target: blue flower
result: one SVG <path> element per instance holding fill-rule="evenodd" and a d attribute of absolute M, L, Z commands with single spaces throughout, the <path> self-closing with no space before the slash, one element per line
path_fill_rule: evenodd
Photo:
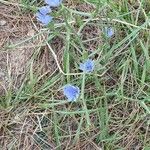
<path fill-rule="evenodd" d="M 93 71 L 95 66 L 94 63 L 94 61 L 90 59 L 87 59 L 87 60 L 80 64 L 80 65 L 79 69 L 83 71 L 84 72 L 88 73 Z"/>
<path fill-rule="evenodd" d="M 61 4 L 62 0 L 45 0 L 45 3 L 49 5 L 51 7 L 57 7 Z"/>
<path fill-rule="evenodd" d="M 105 27 L 105 33 L 107 36 L 108 37 L 112 37 L 114 34 L 114 29 L 111 27 Z"/>
<path fill-rule="evenodd" d="M 74 101 L 76 101 L 78 98 L 80 93 L 80 89 L 76 86 L 73 86 L 69 84 L 67 86 L 66 84 L 63 88 L 63 92 L 64 94 L 67 98 L 69 102 Z"/>
<path fill-rule="evenodd" d="M 52 21 L 52 17 L 47 14 L 51 12 L 51 10 L 49 6 L 43 6 L 42 8 L 41 6 L 36 14 L 37 20 L 41 22 L 42 24 L 47 25 L 48 25 L 48 23 Z"/>
<path fill-rule="evenodd" d="M 39 12 L 36 13 L 37 20 L 41 22 L 42 24 L 47 25 L 51 22 L 53 17 L 49 15 L 44 15 Z"/>
<path fill-rule="evenodd" d="M 51 8 L 47 5 L 48 6 L 43 6 L 38 9 L 38 10 L 42 15 L 46 15 L 51 12 Z"/>

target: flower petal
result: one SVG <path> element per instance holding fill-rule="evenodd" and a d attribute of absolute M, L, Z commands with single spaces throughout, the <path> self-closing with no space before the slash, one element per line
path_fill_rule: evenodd
<path fill-rule="evenodd" d="M 57 7 L 61 4 L 62 0 L 45 0 L 45 3 L 49 5 L 51 7 Z"/>
<path fill-rule="evenodd" d="M 78 87 L 77 86 L 73 86 L 69 84 L 67 86 L 66 84 L 63 88 L 63 92 L 64 94 L 67 98 L 69 102 L 74 101 L 76 101 L 78 99 L 80 91 Z"/>
<path fill-rule="evenodd" d="M 94 66 L 94 61 L 90 59 L 87 59 L 87 60 L 80 64 L 80 65 L 79 69 L 83 71 L 84 72 L 89 73 L 87 72 L 92 72 L 94 70 L 95 64 Z"/>
<path fill-rule="evenodd" d="M 42 6 L 44 7 L 40 7 L 38 11 L 43 15 L 46 15 L 51 12 L 51 10 L 49 6 Z"/>
<path fill-rule="evenodd" d="M 114 34 L 114 29 L 111 27 L 105 27 L 105 33 L 107 36 L 108 37 L 112 37 Z"/>
<path fill-rule="evenodd" d="M 41 22 L 42 24 L 47 25 L 51 22 L 53 17 L 52 17 L 48 15 L 42 15 L 41 13 L 37 12 L 36 14 L 37 20 Z"/>

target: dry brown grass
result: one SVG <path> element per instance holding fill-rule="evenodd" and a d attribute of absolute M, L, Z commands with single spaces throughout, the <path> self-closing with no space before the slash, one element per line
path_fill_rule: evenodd
<path fill-rule="evenodd" d="M 34 71 L 35 71 L 40 75 L 44 74 L 44 73 L 48 72 L 51 74 L 57 70 L 57 68 L 54 62 L 54 60 L 51 54 L 48 50 L 43 44 L 44 43 L 46 38 L 47 38 L 48 33 L 44 33 L 41 35 L 37 36 L 35 35 L 39 32 L 36 31 L 41 28 L 37 23 L 37 25 L 33 23 L 34 17 L 29 14 L 22 14 L 21 10 L 17 6 L 11 5 L 6 5 L 2 4 L 0 7 L 0 21 L 4 22 L 5 20 L 5 24 L 1 25 L 0 28 L 0 50 L 1 48 L 0 55 L 0 93 L 2 94 L 7 93 L 7 90 L 10 89 L 17 90 L 21 85 L 23 80 L 27 74 L 29 69 L 29 64 L 31 61 L 31 57 L 36 54 L 36 58 L 33 61 L 34 67 L 33 65 Z M 56 53 L 59 58 L 60 56 L 60 63 L 61 61 L 63 44 L 63 40 L 56 37 L 53 41 L 52 46 L 54 49 L 58 49 Z M 8 48 L 8 45 L 12 45 L 13 46 Z M 26 43 L 26 39 L 30 39 L 32 40 L 28 40 Z"/>
<path fill-rule="evenodd" d="M 5 75 L 1 76 L 3 75 L 0 76 L 1 80 L 1 92 L 3 88 L 4 90 L 5 88 L 4 92 L 6 92 L 8 88 L 12 88 L 16 89 L 20 86 L 26 72 L 27 63 L 31 56 L 34 50 L 33 48 L 33 44 L 29 42 L 22 45 L 18 47 L 8 49 L 7 46 L 10 44 L 15 44 L 20 42 L 20 41 L 30 37 L 29 32 L 34 29 L 32 29 L 31 21 L 30 16 L 26 15 L 22 15 L 22 14 L 19 8 L 12 5 L 3 5 L 3 3 L 0 7 L 0 20 L 4 20 L 6 22 L 4 25 L 0 26 L 0 33 L 1 31 L 0 39 L 1 43 L 0 50 L 1 48 L 0 54 L 0 58 L 2 61 L 0 62 L 1 66 L 0 71 Z"/>

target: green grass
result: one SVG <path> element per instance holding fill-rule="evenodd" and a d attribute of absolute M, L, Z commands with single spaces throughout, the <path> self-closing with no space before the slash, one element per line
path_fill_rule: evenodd
<path fill-rule="evenodd" d="M 53 12 L 54 20 L 47 28 L 41 26 L 32 18 L 32 23 L 35 22 L 36 34 L 32 37 L 28 37 L 14 44 L 5 44 L 4 51 L 10 51 L 22 46 L 26 43 L 36 41 L 39 37 L 40 41 L 34 48 L 34 52 L 27 64 L 27 73 L 18 90 L 14 91 L 12 84 L 10 84 L 5 95 L 0 96 L 0 108 L 1 112 L 0 123 L 0 137 L 2 140 L 1 145 L 2 149 L 35 149 L 61 149 L 93 149 L 116 150 L 137 149 L 150 150 L 150 138 L 149 131 L 150 123 L 149 119 L 150 113 L 150 58 L 149 53 L 150 37 L 149 26 L 150 8 L 148 7 L 149 1 L 147 0 L 132 1 L 122 0 L 118 1 L 110 0 L 88 0 L 74 1 L 70 4 L 65 3 Z M 33 15 L 38 7 L 43 6 L 43 1 L 31 0 L 22 0 L 16 3 L 0 0 L 1 3 L 6 5 L 6 7 L 19 5 L 24 15 Z M 62 92 L 62 88 L 66 83 L 71 83 L 80 87 L 81 91 L 80 97 L 77 102 L 72 103 L 68 103 Z M 95 71 L 90 74 L 84 74 L 79 71 L 79 63 L 83 60 L 89 57 L 95 60 L 96 64 Z M 50 58 L 53 58 L 53 63 L 48 63 L 48 69 L 42 73 L 42 68 L 43 62 L 37 63 L 41 56 L 43 51 L 48 53 Z M 106 26 L 112 26 L 115 30 L 115 35 L 111 38 L 107 38 L 103 31 Z M 86 3 L 94 7 L 94 11 L 87 10 L 87 6 L 82 6 L 82 10 L 73 8 L 82 3 Z M 62 46 L 58 45 L 62 42 Z"/>

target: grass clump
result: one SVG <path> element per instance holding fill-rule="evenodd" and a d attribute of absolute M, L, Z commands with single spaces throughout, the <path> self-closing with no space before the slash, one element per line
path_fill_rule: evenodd
<path fill-rule="evenodd" d="M 117 149 L 142 149 L 147 150 L 150 148 L 149 127 L 150 104 L 149 97 L 149 70 L 150 66 L 149 57 L 149 43 L 150 39 L 149 30 L 149 9 L 145 0 L 131 1 L 122 0 L 118 2 L 112 0 L 106 1 L 93 0 L 75 1 L 64 1 L 60 7 L 53 10 L 54 21 L 46 27 L 41 26 L 36 20 L 34 16 L 34 10 L 27 11 L 21 9 L 29 5 L 34 7 L 43 5 L 43 1 L 31 1 L 23 0 L 19 2 L 10 2 L 2 0 L 1 3 L 7 9 L 13 6 L 12 14 L 13 18 L 12 22 L 9 20 L 10 12 L 2 16 L 7 22 L 6 26 L 2 26 L 3 36 L 5 44 L 1 45 L 0 58 L 6 53 L 8 60 L 3 59 L 1 60 L 8 62 L 3 65 L 1 70 L 5 70 L 5 79 L 1 74 L 0 91 L 1 91 L 0 102 L 0 137 L 1 139 L 0 144 L 3 149 L 96 149 L 112 150 Z M 68 103 L 62 92 L 62 87 L 68 83 L 79 86 L 81 90 L 80 98 L 75 102 Z M 95 61 L 95 71 L 86 75 L 79 71 L 79 64 L 89 57 Z M 114 28 L 114 36 L 108 37 L 104 30 L 109 27 Z M 12 33 L 8 37 L 8 30 L 10 23 L 14 26 Z M 23 30 L 28 29 L 26 32 L 18 32 L 21 25 Z M 14 64 L 12 57 L 17 50 Z M 16 9 L 20 11 L 16 20 Z M 27 52 L 26 48 L 32 53 L 20 53 L 24 51 Z M 19 62 L 23 70 L 20 71 L 20 67 Z M 22 15 L 22 11 L 27 12 Z M 18 20 L 21 24 L 17 24 Z"/>

